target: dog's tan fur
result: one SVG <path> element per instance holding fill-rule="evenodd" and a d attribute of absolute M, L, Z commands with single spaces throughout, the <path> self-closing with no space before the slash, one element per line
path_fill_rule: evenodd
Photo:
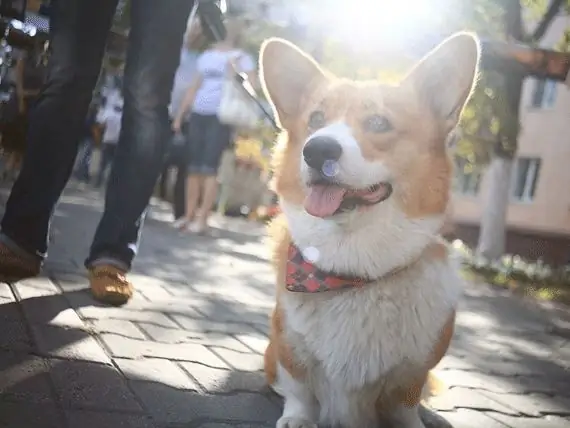
<path fill-rule="evenodd" d="M 266 40 L 261 51 L 262 82 L 284 131 L 276 145 L 273 160 L 274 176 L 273 187 L 279 196 L 283 215 L 272 223 L 271 232 L 274 245 L 273 259 L 277 274 L 277 302 L 272 318 L 270 342 L 265 355 L 265 368 L 268 381 L 285 399 L 284 413 L 277 423 L 278 428 L 315 427 L 317 423 L 356 428 L 375 427 L 381 419 L 403 428 L 424 428 L 416 409 L 429 382 L 430 372 L 446 353 L 451 339 L 462 282 L 453 259 L 439 237 L 447 219 L 452 167 L 445 145 L 446 139 L 455 126 L 474 85 L 479 57 L 479 43 L 469 34 L 458 34 L 444 42 L 417 65 L 398 86 L 388 86 L 373 82 L 359 83 L 335 78 L 292 44 L 278 39 Z M 303 205 L 308 189 L 308 171 L 302 155 L 304 143 L 315 134 L 335 138 L 343 148 L 338 178 L 348 187 L 363 188 L 389 180 L 394 190 L 388 199 L 376 205 L 326 218 L 313 217 L 306 212 Z M 354 274 L 378 279 L 358 289 L 315 294 L 293 293 L 285 289 L 287 250 L 291 242 L 302 250 L 309 247 L 318 257 L 315 263 L 321 270 Z M 363 119 L 372 114 L 383 115 L 393 127 L 386 132 L 371 132 L 363 127 Z M 318 129 L 310 129 L 309 116 L 315 109 L 323 112 L 327 122 Z"/>

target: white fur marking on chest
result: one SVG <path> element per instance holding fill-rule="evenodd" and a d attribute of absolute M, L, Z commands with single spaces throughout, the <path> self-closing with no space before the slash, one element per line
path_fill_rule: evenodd
<path fill-rule="evenodd" d="M 425 364 L 440 337 L 442 328 L 456 306 L 462 290 L 460 276 L 446 264 L 441 263 L 421 266 L 421 274 L 414 269 L 377 284 L 370 284 L 358 289 L 314 295 L 287 293 L 283 296 L 286 324 L 303 343 L 295 344 L 295 348 L 306 351 L 308 356 L 314 358 L 332 384 L 349 389 L 357 389 L 375 383 L 405 362 L 409 363 L 410 371 Z"/>

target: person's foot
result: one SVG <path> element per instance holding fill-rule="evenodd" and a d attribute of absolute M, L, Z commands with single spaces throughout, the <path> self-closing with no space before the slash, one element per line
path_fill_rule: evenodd
<path fill-rule="evenodd" d="M 133 285 L 127 280 L 125 272 L 111 265 L 100 265 L 89 268 L 89 280 L 92 294 L 95 299 L 101 302 L 115 306 L 120 306 L 126 304 L 133 294 Z"/>
<path fill-rule="evenodd" d="M 198 220 L 191 224 L 188 228 L 188 230 L 192 233 L 199 235 L 206 235 L 208 231 L 208 224 L 202 220 Z"/>
<path fill-rule="evenodd" d="M 186 230 L 188 227 L 190 223 L 190 220 L 185 217 L 182 217 L 177 219 L 172 222 L 172 227 L 179 230 Z"/>
<path fill-rule="evenodd" d="M 0 243 L 0 280 L 10 282 L 32 277 L 39 275 L 41 266 L 41 261 L 30 257 L 23 256 L 15 252 L 3 243 Z"/>

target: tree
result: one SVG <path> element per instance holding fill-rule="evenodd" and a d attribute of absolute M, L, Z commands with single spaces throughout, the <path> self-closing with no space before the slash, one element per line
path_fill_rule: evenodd
<path fill-rule="evenodd" d="M 487 76 L 487 80 L 480 90 L 490 94 L 485 105 L 488 109 L 491 117 L 484 115 L 480 116 L 489 126 L 492 152 L 487 170 L 490 186 L 481 222 L 480 234 L 477 249 L 478 254 L 490 260 L 498 259 L 504 253 L 506 220 L 509 197 L 511 172 L 516 151 L 520 125 L 519 114 L 523 84 L 529 68 L 534 66 L 534 72 L 548 70 L 534 61 L 526 62 L 526 67 L 517 66 L 513 61 L 503 61 L 516 50 L 513 46 L 510 50 L 500 43 L 492 46 L 486 57 L 488 69 L 493 70 Z M 504 35 L 507 41 L 535 45 L 541 40 L 557 15 L 570 5 L 568 0 L 551 0 L 548 5 L 542 0 L 502 0 L 501 5 L 499 36 Z M 541 50 L 530 51 L 526 49 L 527 58 L 551 59 L 551 66 L 562 63 L 560 55 Z M 523 7 L 533 12 L 538 23 L 532 33 L 526 33 L 523 22 Z M 517 52 L 524 53 L 522 48 Z"/>

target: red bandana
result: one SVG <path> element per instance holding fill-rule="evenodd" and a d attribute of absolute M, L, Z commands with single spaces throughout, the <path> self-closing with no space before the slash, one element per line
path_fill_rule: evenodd
<path fill-rule="evenodd" d="M 286 287 L 288 291 L 296 292 L 315 293 L 329 291 L 335 291 L 349 288 L 360 287 L 366 283 L 365 279 L 355 277 L 341 276 L 319 270 L 315 265 L 309 262 L 305 261 L 301 253 L 297 247 L 292 244 L 289 245 L 286 277 Z"/>

